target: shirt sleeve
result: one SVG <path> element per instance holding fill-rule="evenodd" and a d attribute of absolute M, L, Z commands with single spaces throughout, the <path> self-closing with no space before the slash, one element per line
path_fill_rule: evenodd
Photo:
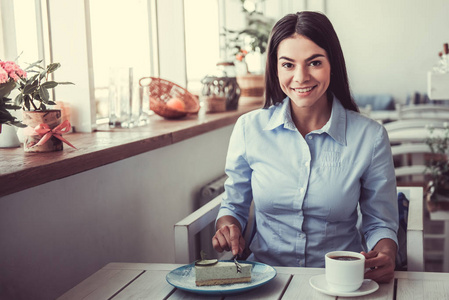
<path fill-rule="evenodd" d="M 364 236 L 368 250 L 372 250 L 379 240 L 386 238 L 392 239 L 398 244 L 397 236 L 398 224 L 398 214 L 396 180 L 393 161 L 390 144 L 387 133 L 384 127 L 380 125 L 374 144 L 370 166 L 364 174 L 362 178 L 362 187 L 360 205 L 363 218 L 362 221 L 362 232 Z"/>
<path fill-rule="evenodd" d="M 230 140 L 226 161 L 225 171 L 228 177 L 224 185 L 225 189 L 224 195 L 218 215 L 217 220 L 221 217 L 227 215 L 235 217 L 240 223 L 243 230 L 245 228 L 247 221 L 252 198 L 251 180 L 252 170 L 248 162 L 246 154 L 245 125 L 245 121 L 244 116 L 238 119 L 233 130 Z"/>

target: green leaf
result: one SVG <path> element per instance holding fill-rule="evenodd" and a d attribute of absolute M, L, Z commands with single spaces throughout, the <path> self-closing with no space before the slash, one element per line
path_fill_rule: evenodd
<path fill-rule="evenodd" d="M 14 101 L 16 105 L 22 105 L 23 99 L 23 94 L 21 93 L 19 93 L 16 97 Z"/>
<path fill-rule="evenodd" d="M 44 111 L 46 110 L 46 106 L 42 103 L 40 105 L 40 109 Z"/>
<path fill-rule="evenodd" d="M 28 126 L 19 121 L 14 121 L 10 123 L 15 126 L 20 128 L 24 128 L 28 127 Z"/>
<path fill-rule="evenodd" d="M 51 73 L 58 69 L 61 66 L 60 63 L 53 63 L 47 66 L 47 73 Z"/>
<path fill-rule="evenodd" d="M 46 77 L 47 73 L 47 71 L 45 70 L 40 73 L 39 77 L 41 80 Z"/>
<path fill-rule="evenodd" d="M 57 103 L 53 101 L 50 100 L 46 102 L 48 103 L 46 104 L 51 105 L 57 105 Z"/>
<path fill-rule="evenodd" d="M 42 84 L 41 83 L 41 87 L 46 88 L 44 89 L 48 89 L 56 87 L 58 84 L 58 82 L 52 81 L 48 81 L 46 82 Z"/>
<path fill-rule="evenodd" d="M 3 97 L 7 97 L 10 93 L 15 87 L 16 86 L 14 81 L 9 81 L 3 84 L 0 84 L 0 98 Z"/>
<path fill-rule="evenodd" d="M 9 109 L 17 110 L 21 108 L 21 106 L 9 104 L 5 104 L 5 106 L 8 110 Z"/>
<path fill-rule="evenodd" d="M 40 65 L 41 64 L 43 60 L 39 60 L 31 64 L 25 69 L 23 70 L 27 72 L 29 71 L 27 70 L 30 70 L 35 67 L 37 67 L 43 69 Z"/>
<path fill-rule="evenodd" d="M 49 99 L 49 93 L 47 89 L 41 85 L 38 90 L 40 98 L 43 100 L 41 101 L 48 101 Z"/>
<path fill-rule="evenodd" d="M 63 85 L 74 85 L 74 83 L 70 82 L 58 82 L 58 84 Z"/>
<path fill-rule="evenodd" d="M 31 94 L 36 91 L 38 85 L 38 81 L 36 79 L 34 82 L 29 85 L 26 85 L 23 90 L 23 94 L 27 95 Z"/>
<path fill-rule="evenodd" d="M 30 110 L 30 103 L 31 99 L 26 98 L 24 99 L 25 103 L 24 104 L 27 110 Z"/>

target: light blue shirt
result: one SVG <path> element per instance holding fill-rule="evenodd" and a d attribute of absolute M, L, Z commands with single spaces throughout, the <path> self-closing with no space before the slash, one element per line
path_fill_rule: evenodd
<path fill-rule="evenodd" d="M 380 239 L 389 238 L 397 242 L 398 216 L 396 182 L 390 145 L 386 131 L 382 125 L 358 113 L 344 109 L 339 100 L 334 96 L 330 120 L 320 129 L 310 132 L 304 138 L 295 127 L 291 117 L 290 102 L 288 98 L 281 104 L 250 112 L 240 117 L 236 123 L 231 137 L 226 163 L 226 172 L 229 177 L 225 183 L 225 193 L 217 219 L 225 215 L 234 216 L 244 228 L 247 222 L 250 203 L 254 200 L 257 231 L 250 245 L 252 253 L 248 259 L 278 266 L 324 267 L 324 253 L 336 250 L 362 251 L 362 238 L 356 226 L 358 218 L 357 207 L 359 203 L 363 215 L 361 229 L 368 249 L 372 249 Z"/>

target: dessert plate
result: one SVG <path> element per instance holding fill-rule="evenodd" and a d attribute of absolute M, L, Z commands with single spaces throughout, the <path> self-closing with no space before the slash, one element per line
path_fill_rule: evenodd
<path fill-rule="evenodd" d="M 325 274 L 322 274 L 311 277 L 309 281 L 310 285 L 317 290 L 325 294 L 333 296 L 348 297 L 354 297 L 366 295 L 374 292 L 380 287 L 375 281 L 368 279 L 364 280 L 361 287 L 357 290 L 352 292 L 337 292 L 330 289 L 327 283 L 326 279 Z"/>
<path fill-rule="evenodd" d="M 230 294 L 242 292 L 250 290 L 267 283 L 275 277 L 277 272 L 273 267 L 262 263 L 246 261 L 244 263 L 253 264 L 251 278 L 252 276 L 251 282 L 211 286 L 196 286 L 195 281 L 195 275 L 194 264 L 185 265 L 169 272 L 166 277 L 167 282 L 173 286 L 182 290 L 202 294 Z"/>

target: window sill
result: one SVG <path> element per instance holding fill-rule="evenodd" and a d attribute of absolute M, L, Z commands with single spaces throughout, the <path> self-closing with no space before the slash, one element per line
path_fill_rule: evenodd
<path fill-rule="evenodd" d="M 210 131 L 234 124 L 240 115 L 260 107 L 260 105 L 240 105 L 238 110 L 221 113 L 209 114 L 201 113 L 197 116 L 188 116 L 180 120 L 167 120 L 155 115 L 151 116 L 150 125 L 128 129 L 100 129 L 91 133 L 72 133 L 65 136 L 77 149 L 64 145 L 64 151 L 45 153 L 25 153 L 22 148 L 0 149 L 1 158 L 0 165 L 0 197 L 82 172 L 146 152 L 176 143 Z"/>

